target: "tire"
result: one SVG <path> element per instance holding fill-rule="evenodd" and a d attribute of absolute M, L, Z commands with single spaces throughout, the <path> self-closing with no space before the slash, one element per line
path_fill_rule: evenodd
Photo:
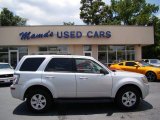
<path fill-rule="evenodd" d="M 27 105 L 28 109 L 34 112 L 45 112 L 50 109 L 51 104 L 52 100 L 52 97 L 48 94 L 49 93 L 43 90 L 34 90 L 30 92 L 29 93 L 27 97 Z"/>
<path fill-rule="evenodd" d="M 151 71 L 150 71 L 146 73 L 146 76 L 149 82 L 151 82 L 156 81 L 157 77 L 155 73 Z"/>
<path fill-rule="evenodd" d="M 136 89 L 138 88 L 132 87 L 128 87 L 121 89 L 117 94 L 115 100 L 116 103 L 121 109 L 125 109 L 129 110 L 134 109 L 139 105 L 140 101 L 140 92 Z"/>

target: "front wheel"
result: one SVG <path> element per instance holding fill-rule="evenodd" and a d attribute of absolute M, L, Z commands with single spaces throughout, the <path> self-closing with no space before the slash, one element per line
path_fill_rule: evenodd
<path fill-rule="evenodd" d="M 133 87 L 126 87 L 128 88 L 124 88 L 122 89 L 118 92 L 116 97 L 115 100 L 119 107 L 123 109 L 132 109 L 137 107 L 140 101 L 140 95 L 137 89 Z"/>
<path fill-rule="evenodd" d="M 46 93 L 48 92 L 41 90 L 38 90 L 34 91 L 30 92 L 30 93 L 27 97 L 27 106 L 29 109 L 30 110 L 36 112 L 43 112 L 49 109 L 51 104 L 51 98 L 49 94 Z"/>
<path fill-rule="evenodd" d="M 149 82 L 150 81 L 151 82 L 156 81 L 157 77 L 155 73 L 150 71 L 146 73 L 146 76 Z"/>

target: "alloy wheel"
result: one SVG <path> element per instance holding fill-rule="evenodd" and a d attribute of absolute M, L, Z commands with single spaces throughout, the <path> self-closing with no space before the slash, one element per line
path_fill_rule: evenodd
<path fill-rule="evenodd" d="M 137 99 L 136 100 L 136 96 L 134 92 L 129 91 L 125 93 L 124 93 L 122 97 L 122 101 L 123 105 L 127 106 L 125 107 L 130 107 L 134 105 L 135 104 Z"/>
<path fill-rule="evenodd" d="M 146 75 L 146 76 L 149 82 L 150 81 L 155 81 L 156 80 L 156 76 L 155 73 L 151 72 L 148 72 Z"/>
<path fill-rule="evenodd" d="M 30 101 L 31 105 L 34 109 L 39 110 L 43 109 L 46 105 L 46 99 L 43 95 L 39 94 L 34 94 L 36 95 L 33 95 Z"/>

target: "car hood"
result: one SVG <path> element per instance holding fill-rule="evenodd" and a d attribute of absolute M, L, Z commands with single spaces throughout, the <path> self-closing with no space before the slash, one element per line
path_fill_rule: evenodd
<path fill-rule="evenodd" d="M 12 69 L 0 69 L 0 75 L 9 74 L 14 74 L 14 70 Z"/>
<path fill-rule="evenodd" d="M 126 71 L 116 70 L 117 71 L 113 72 L 114 76 L 119 76 L 132 77 L 143 77 L 145 75 L 138 73 L 130 72 Z"/>

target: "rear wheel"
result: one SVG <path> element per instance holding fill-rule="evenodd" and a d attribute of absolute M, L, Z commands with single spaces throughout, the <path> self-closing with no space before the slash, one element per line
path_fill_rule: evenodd
<path fill-rule="evenodd" d="M 28 94 L 27 99 L 27 106 L 29 109 L 30 110 L 36 112 L 43 112 L 49 109 L 51 104 L 51 100 L 52 100 L 50 95 L 45 91 L 41 90 L 35 90 L 37 91 L 33 91 Z"/>
<path fill-rule="evenodd" d="M 120 108 L 125 109 L 132 109 L 137 107 L 140 101 L 140 96 L 139 92 L 136 88 L 132 87 L 126 87 L 128 88 L 124 88 L 120 90 L 117 94 L 116 99 L 115 97 L 116 102 Z"/>
<path fill-rule="evenodd" d="M 149 82 L 150 81 L 151 82 L 156 81 L 157 77 L 155 73 L 150 71 L 146 73 L 146 76 Z"/>

